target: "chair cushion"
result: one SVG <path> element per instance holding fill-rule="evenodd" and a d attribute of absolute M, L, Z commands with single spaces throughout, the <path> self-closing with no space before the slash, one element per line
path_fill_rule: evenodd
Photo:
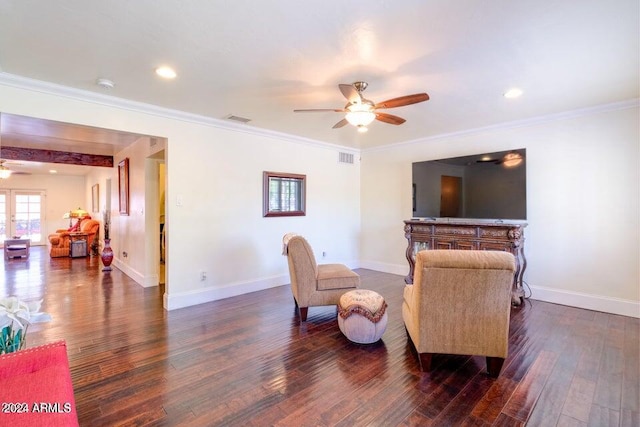
<path fill-rule="evenodd" d="M 342 264 L 322 264 L 317 266 L 318 270 L 317 283 L 317 289 L 322 290 L 341 289 L 356 288 L 359 283 L 359 275 Z"/>

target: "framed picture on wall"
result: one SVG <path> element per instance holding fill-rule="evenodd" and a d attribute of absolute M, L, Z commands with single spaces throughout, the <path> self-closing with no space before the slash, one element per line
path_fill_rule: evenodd
<path fill-rule="evenodd" d="M 119 162 L 118 167 L 118 174 L 119 196 L 119 213 L 122 215 L 129 215 L 129 160 L 130 159 L 126 158 Z"/>
<path fill-rule="evenodd" d="M 100 185 L 96 184 L 92 186 L 92 212 L 99 212 L 99 186 Z"/>

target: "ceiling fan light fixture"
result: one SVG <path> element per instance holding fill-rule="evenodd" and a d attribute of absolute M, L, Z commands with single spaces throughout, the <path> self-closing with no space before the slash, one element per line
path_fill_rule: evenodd
<path fill-rule="evenodd" d="M 348 111 L 345 117 L 348 122 L 354 126 L 363 126 L 365 127 L 372 123 L 376 117 L 375 113 L 371 111 L 371 105 L 367 104 L 360 103 L 356 103 L 347 107 Z"/>
<path fill-rule="evenodd" d="M 368 130 L 367 126 L 363 125 L 357 125 L 357 131 L 360 133 L 364 133 L 368 132 Z"/>
<path fill-rule="evenodd" d="M 4 164 L 0 164 L 0 179 L 6 179 L 10 177 L 12 173 L 12 171 L 6 167 L 5 168 Z"/>
<path fill-rule="evenodd" d="M 333 129 L 341 128 L 347 124 L 357 127 L 360 132 L 365 132 L 367 126 L 376 120 L 393 125 L 401 125 L 407 121 L 403 118 L 388 113 L 378 112 L 379 109 L 384 109 L 400 107 L 415 104 L 429 100 L 429 95 L 426 93 L 419 93 L 393 98 L 380 103 L 375 103 L 363 97 L 362 93 L 367 86 L 367 82 L 358 81 L 351 84 L 339 84 L 338 86 L 342 94 L 348 101 L 346 105 L 342 108 L 298 109 L 292 110 L 295 112 L 335 112 L 346 113 L 343 119 L 337 122 L 333 127 Z"/>

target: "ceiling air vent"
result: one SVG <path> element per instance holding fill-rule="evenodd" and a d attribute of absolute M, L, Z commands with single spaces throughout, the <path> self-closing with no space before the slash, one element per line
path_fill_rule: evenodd
<path fill-rule="evenodd" d="M 354 154 L 350 153 L 339 152 L 339 163 L 352 164 L 354 163 Z"/>
<path fill-rule="evenodd" d="M 251 119 L 246 118 L 230 114 L 225 117 L 225 119 L 242 123 L 247 123 L 251 121 Z"/>

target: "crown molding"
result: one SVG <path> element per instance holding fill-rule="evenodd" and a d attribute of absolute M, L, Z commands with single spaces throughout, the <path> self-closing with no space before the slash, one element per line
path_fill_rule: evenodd
<path fill-rule="evenodd" d="M 164 118 L 201 125 L 273 139 L 344 152 L 359 153 L 360 149 L 348 147 L 270 130 L 258 128 L 247 124 L 242 124 L 158 106 L 94 92 L 72 88 L 65 86 L 11 74 L 4 72 L 0 72 L 0 85 L 7 86 L 29 91 L 42 93 L 105 106 Z"/>
<path fill-rule="evenodd" d="M 251 125 L 236 123 L 224 120 L 129 100 L 117 97 L 69 87 L 24 77 L 0 71 L 0 84 L 25 90 L 59 96 L 79 101 L 92 103 L 134 112 L 151 115 L 168 119 L 186 122 L 273 139 L 333 150 L 337 150 L 356 154 L 370 152 L 384 151 L 410 145 L 420 144 L 443 139 L 466 136 L 491 131 L 497 131 L 523 127 L 527 127 L 554 121 L 594 114 L 640 107 L 640 98 L 635 98 L 623 101 L 562 112 L 548 115 L 513 121 L 448 133 L 370 148 L 354 148 L 270 130 L 258 128 Z"/>
<path fill-rule="evenodd" d="M 628 109 L 640 107 L 640 98 L 634 98 L 629 100 L 578 109 L 547 115 L 512 121 L 481 127 L 466 130 L 447 133 L 387 145 L 378 147 L 367 148 L 360 150 L 364 153 L 383 151 L 411 145 L 420 144 L 445 139 L 472 135 L 490 131 L 497 131 L 506 130 L 523 127 L 528 127 L 555 121 L 602 113 Z"/>

